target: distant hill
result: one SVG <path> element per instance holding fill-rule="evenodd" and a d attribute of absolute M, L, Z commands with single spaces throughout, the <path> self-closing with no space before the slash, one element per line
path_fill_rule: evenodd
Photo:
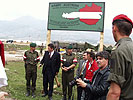
<path fill-rule="evenodd" d="M 46 41 L 47 25 L 47 21 L 45 20 L 40 20 L 30 16 L 25 16 L 21 17 L 11 21 L 0 21 L 0 39 L 12 39 L 17 40 L 15 39 L 22 40 L 39 41 Z M 88 42 L 93 44 L 97 44 L 99 42 L 100 38 L 100 33 L 85 31 L 58 31 L 60 30 L 53 31 L 52 29 L 51 34 L 51 40 L 54 41 L 59 41 L 76 42 Z M 107 44 L 114 44 L 114 42 L 111 32 L 112 34 L 111 30 L 107 29 L 106 29 L 104 33 L 104 43 Z"/>
<path fill-rule="evenodd" d="M 47 28 L 46 24 L 47 22 L 43 20 L 39 20 L 34 18 L 30 16 L 23 16 L 25 17 L 21 17 L 11 21 L 0 21 L 0 34 L 2 39 L 2 37 L 5 38 L 19 39 L 23 39 L 27 40 L 25 39 L 36 38 L 36 36 L 39 40 L 39 37 L 45 34 L 46 34 L 46 28 Z"/>

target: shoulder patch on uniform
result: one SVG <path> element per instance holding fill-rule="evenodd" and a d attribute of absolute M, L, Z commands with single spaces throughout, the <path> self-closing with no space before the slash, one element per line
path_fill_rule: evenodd
<path fill-rule="evenodd" d="M 73 63 L 77 63 L 77 59 L 75 57 L 73 60 Z"/>
<path fill-rule="evenodd" d="M 120 45 L 118 44 L 116 45 L 111 49 L 114 50 Z"/>

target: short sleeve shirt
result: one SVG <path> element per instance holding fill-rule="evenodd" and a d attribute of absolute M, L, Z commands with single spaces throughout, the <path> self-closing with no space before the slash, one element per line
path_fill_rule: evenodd
<path fill-rule="evenodd" d="M 74 61 L 77 59 L 74 53 L 73 53 L 69 55 L 66 53 L 65 53 L 62 58 L 62 60 L 63 66 L 68 67 L 73 64 L 76 64 L 77 62 L 78 61 Z"/>
<path fill-rule="evenodd" d="M 37 60 L 39 56 L 37 51 L 34 51 L 33 53 L 29 50 L 27 51 L 26 51 L 24 55 L 26 58 L 26 62 L 24 63 L 28 64 L 35 65 L 39 62 Z"/>
<path fill-rule="evenodd" d="M 118 41 L 112 51 L 111 56 L 111 61 L 110 70 L 111 72 L 109 76 L 108 81 L 110 81 L 114 82 L 120 86 L 121 90 L 121 94 L 120 98 L 124 99 L 125 100 L 133 100 L 133 44 L 132 40 L 128 37 L 124 38 L 123 38 Z"/>

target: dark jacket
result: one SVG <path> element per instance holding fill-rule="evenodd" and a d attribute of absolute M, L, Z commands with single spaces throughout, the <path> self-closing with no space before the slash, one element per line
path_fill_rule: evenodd
<path fill-rule="evenodd" d="M 55 76 L 56 72 L 59 72 L 60 64 L 61 63 L 60 58 L 60 54 L 58 52 L 54 51 L 54 53 L 50 59 L 49 54 L 49 52 L 47 51 L 45 51 L 45 53 L 42 60 L 41 60 L 40 64 L 43 64 L 43 68 L 42 71 L 43 75 L 46 71 L 51 72 L 48 74 L 53 74 L 51 75 Z"/>
<path fill-rule="evenodd" d="M 81 73 L 81 70 L 83 66 L 82 65 L 85 61 L 84 60 L 80 60 L 79 63 L 79 65 L 76 71 L 76 76 L 79 77 Z"/>
<path fill-rule="evenodd" d="M 107 95 L 110 84 L 107 80 L 110 73 L 109 67 L 107 67 L 101 71 L 100 70 L 99 68 L 97 71 L 96 71 L 92 80 L 92 81 L 91 85 L 89 82 L 87 85 L 85 89 L 85 94 L 86 92 L 85 96 L 86 94 L 86 99 L 84 100 L 106 100 L 106 95 Z"/>

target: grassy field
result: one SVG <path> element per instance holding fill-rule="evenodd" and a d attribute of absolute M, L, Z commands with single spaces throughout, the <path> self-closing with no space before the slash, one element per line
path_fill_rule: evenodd
<path fill-rule="evenodd" d="M 6 66 L 6 68 L 7 68 L 10 70 L 6 70 L 6 71 L 8 78 L 8 86 L 1 89 L 8 92 L 9 94 L 9 98 L 13 98 L 15 100 L 32 100 L 33 98 L 31 96 L 27 97 L 25 95 L 26 91 L 26 87 L 25 82 L 26 84 L 25 77 L 25 72 L 24 63 L 22 62 L 8 62 Z M 41 97 L 42 93 L 41 94 L 42 86 L 42 73 L 41 75 L 42 68 L 39 69 L 38 67 L 37 83 L 36 86 L 37 84 L 36 89 L 36 98 L 33 99 L 36 100 L 48 100 L 48 97 Z M 60 88 L 55 88 L 54 91 L 53 96 L 53 100 L 61 100 L 62 96 L 62 87 L 58 87 Z M 58 75 L 58 79 L 61 84 L 61 69 Z M 76 87 L 74 90 L 75 95 L 75 99 L 73 100 L 76 100 Z M 56 82 L 55 83 L 56 85 Z"/>

